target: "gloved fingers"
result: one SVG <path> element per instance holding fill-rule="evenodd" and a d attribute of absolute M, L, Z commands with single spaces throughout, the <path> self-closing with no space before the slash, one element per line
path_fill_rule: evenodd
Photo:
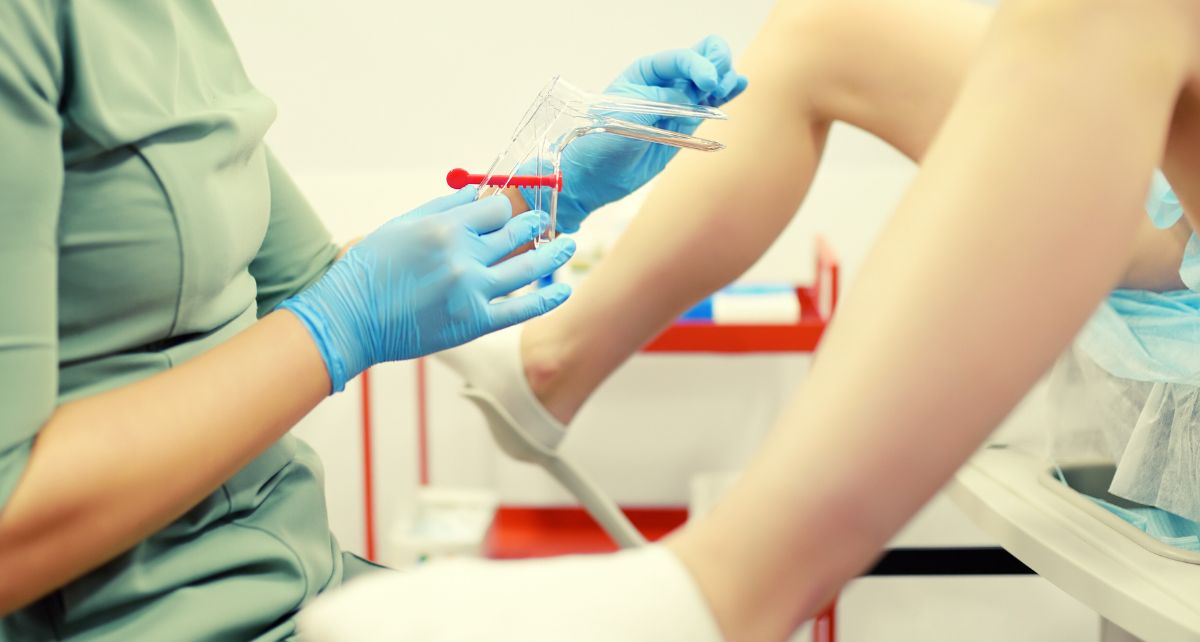
<path fill-rule="evenodd" d="M 468 186 L 453 193 L 436 198 L 408 212 L 405 216 L 412 218 L 418 218 L 441 212 L 473 202 L 479 189 L 475 186 Z"/>
<path fill-rule="evenodd" d="M 632 85 L 627 82 L 623 82 L 610 88 L 610 93 L 630 96 L 641 99 L 685 105 L 701 104 L 703 100 L 703 94 L 689 84 L 685 86 L 664 87 L 641 85 Z M 627 121 L 664 128 L 664 124 L 682 120 L 696 120 L 677 117 L 667 117 L 651 114 L 644 114 L 613 111 L 605 114 Z"/>
<path fill-rule="evenodd" d="M 711 61 L 703 55 L 691 49 L 677 49 L 662 52 L 641 58 L 627 71 L 625 78 L 632 82 L 655 86 L 672 86 L 678 81 L 686 81 L 692 83 L 703 93 L 709 93 L 717 89 L 720 75 Z"/>
<path fill-rule="evenodd" d="M 694 46 L 693 49 L 708 59 L 716 68 L 719 78 L 718 86 L 711 94 L 704 96 L 703 103 L 712 106 L 719 106 L 733 99 L 745 89 L 747 82 L 746 77 L 736 72 L 733 68 L 733 57 L 731 49 L 724 39 L 715 35 L 709 35 Z"/>
<path fill-rule="evenodd" d="M 719 101 L 724 101 L 729 94 L 735 89 L 739 79 L 739 75 L 735 72 L 729 72 L 722 76 L 717 89 L 709 99 L 714 102 Z"/>
<path fill-rule="evenodd" d="M 549 224 L 549 217 L 545 212 L 537 211 L 530 211 L 509 219 L 500 229 L 482 236 L 481 240 L 483 247 L 482 251 L 477 258 L 486 265 L 492 264 L 534 240 Z"/>
<path fill-rule="evenodd" d="M 739 96 L 747 87 L 749 83 L 748 77 L 731 71 L 732 85 L 730 89 L 724 91 L 724 85 L 722 96 L 719 102 L 715 106 L 728 102 Z"/>
<path fill-rule="evenodd" d="M 617 117 L 633 122 L 637 122 L 674 131 L 690 133 L 696 129 L 702 120 L 695 118 L 674 116 L 668 117 L 640 114 L 622 114 L 618 113 Z M 678 104 L 699 104 L 703 101 L 692 88 L 689 92 L 675 87 L 641 87 L 639 92 L 648 100 Z"/>
<path fill-rule="evenodd" d="M 498 330 L 521 323 L 544 314 L 554 309 L 560 305 L 570 296 L 571 289 L 566 283 L 556 283 L 527 294 L 507 299 L 490 304 L 491 324 L 493 331 Z"/>
<path fill-rule="evenodd" d="M 732 69 L 732 62 L 733 58 L 731 49 L 726 40 L 714 34 L 707 36 L 695 45 L 692 49 L 709 60 L 716 69 L 718 76 L 725 77 Z"/>
<path fill-rule="evenodd" d="M 564 206 L 560 201 L 559 214 L 556 218 L 556 230 L 561 234 L 574 234 L 579 232 L 580 228 L 580 224 L 588 214 L 577 214 L 574 216 L 568 216 L 564 214 Z"/>
<path fill-rule="evenodd" d="M 742 93 L 748 85 L 748 79 L 744 76 L 735 72 L 731 72 L 723 77 L 717 91 L 711 94 L 705 96 L 702 102 L 708 106 L 719 107 L 732 100 Z"/>
<path fill-rule="evenodd" d="M 457 219 L 479 235 L 485 235 L 501 228 L 512 219 L 512 205 L 508 197 L 502 194 L 496 194 L 455 208 L 452 213 Z"/>
<path fill-rule="evenodd" d="M 693 90 L 690 92 L 682 88 L 676 87 L 667 87 L 647 86 L 639 88 L 639 93 L 643 94 L 646 99 L 661 102 L 665 102 L 684 105 L 697 103 L 699 100 L 699 94 Z M 628 120 L 630 115 L 623 116 Z"/>
<path fill-rule="evenodd" d="M 507 294 L 552 273 L 570 259 L 576 248 L 575 242 L 570 237 L 559 237 L 552 242 L 535 249 L 513 257 L 488 269 L 489 289 L 484 293 L 493 298 Z"/>

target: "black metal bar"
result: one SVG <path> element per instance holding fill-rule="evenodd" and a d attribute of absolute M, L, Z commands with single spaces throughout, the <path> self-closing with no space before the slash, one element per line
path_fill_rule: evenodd
<path fill-rule="evenodd" d="M 1001 547 L 955 547 L 951 548 L 905 548 L 889 549 L 864 576 L 941 576 L 990 575 L 1029 575 L 1037 573 Z"/>

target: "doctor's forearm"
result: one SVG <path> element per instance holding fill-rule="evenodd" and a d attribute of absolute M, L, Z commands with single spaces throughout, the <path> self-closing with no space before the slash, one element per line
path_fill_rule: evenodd
<path fill-rule="evenodd" d="M 274 312 L 224 345 L 176 368 L 137 383 L 60 406 L 38 435 L 25 473 L 0 516 L 0 615 L 6 614 L 107 561 L 180 516 L 273 443 L 329 393 L 330 383 L 322 360 L 306 328 L 288 312 Z"/>

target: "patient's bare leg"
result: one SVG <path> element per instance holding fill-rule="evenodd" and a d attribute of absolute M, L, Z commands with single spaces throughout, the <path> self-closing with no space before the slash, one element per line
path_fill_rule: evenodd
<path fill-rule="evenodd" d="M 832 120 L 846 121 L 873 133 L 919 161 L 952 102 L 992 14 L 989 8 L 959 0 L 786 0 L 779 3 L 737 67 L 751 79 L 746 93 L 728 106 L 729 121 L 704 124 L 698 134 L 726 142 L 727 150 L 709 155 L 681 153 L 661 177 L 645 205 L 611 253 L 561 309 L 524 327 L 521 353 L 530 386 L 553 415 L 568 422 L 595 388 L 635 351 L 692 304 L 740 275 L 770 246 L 791 219 L 807 193 Z"/>
<path fill-rule="evenodd" d="M 728 148 L 717 155 L 681 154 L 663 174 L 641 212 L 606 259 L 562 309 L 527 324 L 521 339 L 525 375 L 542 404 L 561 421 L 568 423 L 597 386 L 639 348 L 695 302 L 736 278 L 760 257 L 792 218 L 808 191 L 831 121 L 845 121 L 875 134 L 915 161 L 921 160 L 955 98 L 971 60 L 976 56 L 993 11 L 966 0 L 783 0 L 776 7 L 738 66 L 752 81 L 746 93 L 729 105 L 730 121 L 705 124 L 699 134 L 726 142 Z M 1176 268 L 1188 233 L 1158 232 L 1143 218 L 1124 286 L 1152 289 L 1181 288 Z"/>
<path fill-rule="evenodd" d="M 1009 0 L 1004 4 L 916 178 L 844 300 L 809 375 L 740 481 L 707 519 L 672 543 L 698 579 L 730 640 L 781 640 L 869 561 L 910 516 L 944 483 L 1021 398 L 1120 277 L 1133 241 L 1152 168 L 1161 163 L 1182 178 L 1181 190 L 1193 189 L 1185 178 L 1200 175 L 1200 160 L 1181 135 L 1181 123 L 1194 122 L 1196 78 L 1200 78 L 1200 5 L 1182 0 Z"/>

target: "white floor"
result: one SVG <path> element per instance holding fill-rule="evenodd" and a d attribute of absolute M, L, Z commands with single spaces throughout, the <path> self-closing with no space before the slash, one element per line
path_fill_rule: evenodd
<path fill-rule="evenodd" d="M 929 642 L 942 641 L 1001 642 L 1096 642 L 1099 638 L 1099 619 L 1097 615 L 1046 581 L 1036 577 L 1013 576 L 1008 577 L 952 578 L 866 578 L 854 581 L 848 586 L 839 603 L 837 626 L 837 642 Z M 812 640 L 807 624 L 793 639 L 797 642 Z"/>

